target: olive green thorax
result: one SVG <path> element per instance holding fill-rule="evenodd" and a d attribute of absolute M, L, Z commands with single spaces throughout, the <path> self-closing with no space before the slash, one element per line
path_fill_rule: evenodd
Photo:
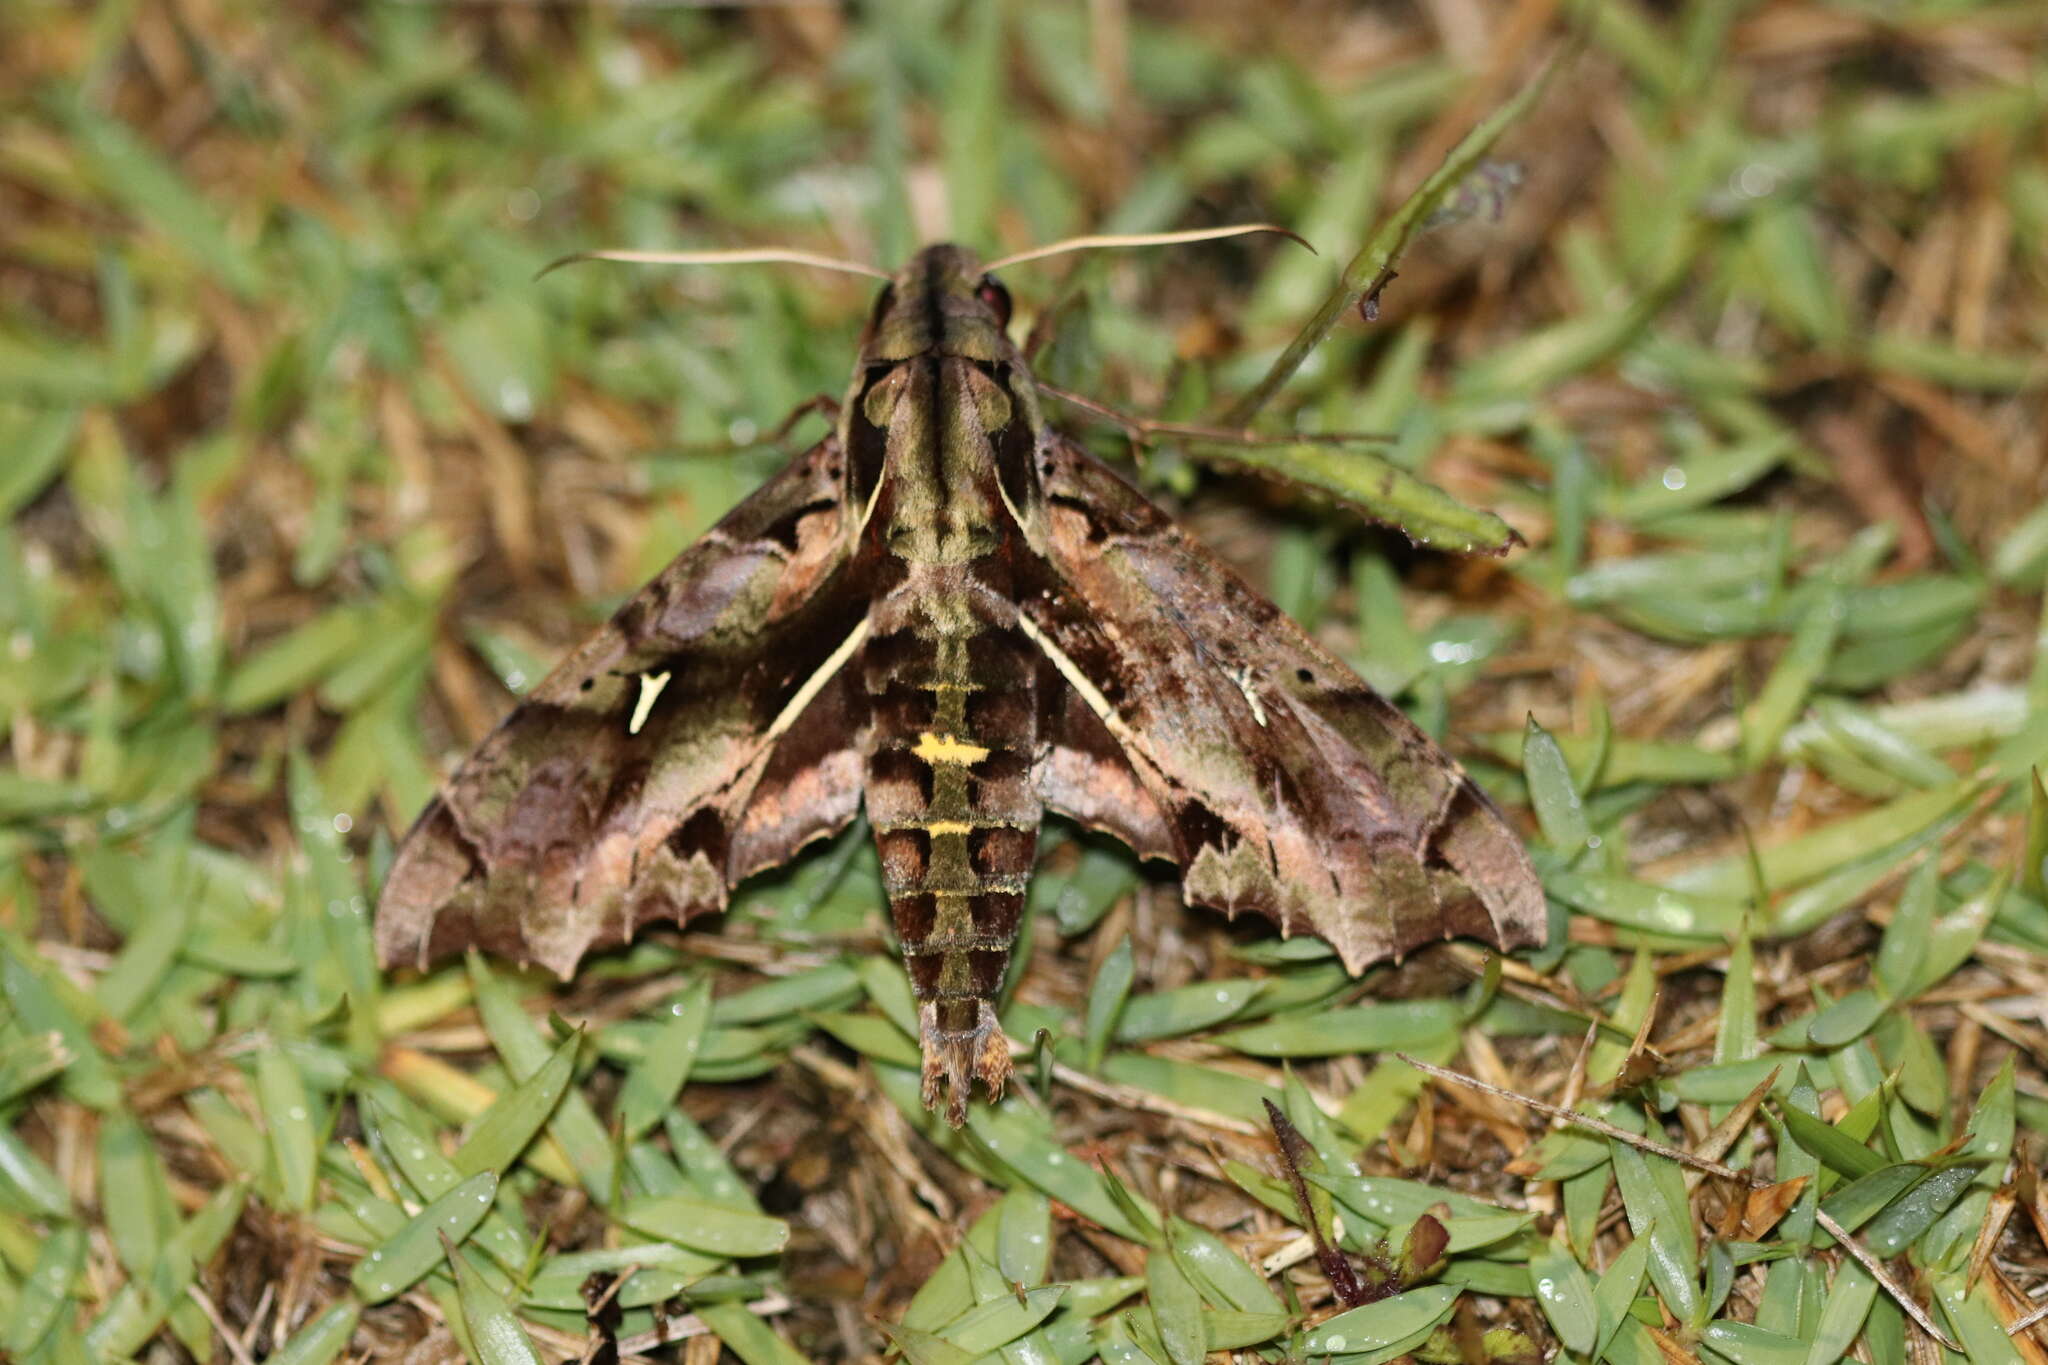
<path fill-rule="evenodd" d="M 1035 542 L 1039 493 L 1032 457 L 1044 425 L 1036 389 L 1024 360 L 1006 333 L 1010 308 L 1007 290 L 982 270 L 978 256 L 962 247 L 940 244 L 921 250 L 880 294 L 867 328 L 841 419 L 841 445 L 848 453 L 848 505 L 860 510 L 856 530 L 880 514 L 874 533 L 895 552 L 913 559 L 958 562 L 986 552 L 1004 515 Z"/>

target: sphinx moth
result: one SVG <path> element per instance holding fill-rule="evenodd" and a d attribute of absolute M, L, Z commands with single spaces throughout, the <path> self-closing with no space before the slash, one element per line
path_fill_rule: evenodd
<path fill-rule="evenodd" d="M 833 431 L 736 507 L 539 683 L 467 760 L 406 836 L 379 898 L 376 941 L 386 964 L 425 963 L 472 946 L 569 974 L 586 951 L 628 939 L 642 924 L 721 910 L 733 885 L 845 826 L 864 805 L 878 847 L 892 918 L 920 1010 L 924 1101 L 961 1123 L 973 1078 L 998 1095 L 1011 1067 L 994 1004 L 1021 921 L 1042 815 L 1049 810 L 1181 868 L 1186 899 L 1327 939 L 1350 971 L 1456 934 L 1510 949 L 1544 939 L 1545 899 L 1523 847 L 1494 805 L 1417 727 L 1116 474 L 1047 424 L 1030 370 L 1007 334 L 1009 296 L 968 250 L 927 247 L 880 291 Z"/>

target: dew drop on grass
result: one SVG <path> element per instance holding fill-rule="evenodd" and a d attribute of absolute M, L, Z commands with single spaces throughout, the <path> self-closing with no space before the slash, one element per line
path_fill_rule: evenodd
<path fill-rule="evenodd" d="M 620 43 L 606 49 L 600 58 L 600 66 L 604 76 L 613 86 L 622 88 L 640 84 L 644 77 L 645 69 L 640 53 L 634 48 L 624 43 Z"/>
<path fill-rule="evenodd" d="M 1775 191 L 1779 182 L 1779 176 L 1776 170 L 1762 163 L 1753 162 L 1744 166 L 1737 172 L 1736 179 L 1737 188 L 1744 195 L 1753 198 L 1761 198 Z"/>
<path fill-rule="evenodd" d="M 531 391 L 523 381 L 515 378 L 507 378 L 500 382 L 498 398 L 500 411 L 507 418 L 514 421 L 524 421 L 532 416 L 534 407 Z"/>

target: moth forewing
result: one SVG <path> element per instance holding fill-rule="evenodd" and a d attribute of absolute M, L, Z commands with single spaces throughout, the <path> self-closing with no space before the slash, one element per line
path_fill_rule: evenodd
<path fill-rule="evenodd" d="M 832 781 L 829 750 L 794 764 L 794 735 L 771 733 L 800 690 L 813 689 L 807 711 L 819 710 L 817 677 L 866 607 L 845 573 L 851 556 L 837 528 L 842 458 L 835 439 L 798 457 L 671 564 L 534 688 L 462 765 L 402 842 L 379 899 L 376 939 L 384 962 L 423 964 L 473 945 L 568 975 L 586 950 L 623 941 L 640 923 L 721 908 L 736 876 L 785 859 L 805 840 L 844 825 L 859 808 L 859 788 Z M 669 677 L 650 697 L 651 679 Z"/>
<path fill-rule="evenodd" d="M 648 920 L 722 908 L 730 885 L 867 811 L 920 1020 L 925 1100 L 961 1123 L 973 1079 L 999 1093 L 1011 1064 L 994 1006 L 1022 917 L 1041 818 L 1048 808 L 1182 867 L 1188 899 L 1329 939 L 1351 971 L 1460 933 L 1508 948 L 1542 941 L 1545 902 L 1525 851 L 1498 811 L 1429 738 L 1123 480 L 1046 427 L 1028 367 L 1006 334 L 1008 298 L 964 249 L 924 249 L 879 295 L 833 437 L 799 458 L 680 557 L 520 705 L 465 764 L 407 837 L 379 902 L 379 947 L 387 962 L 424 962 L 473 944 L 569 972 L 586 949 L 619 941 Z"/>
<path fill-rule="evenodd" d="M 1504 948 L 1541 942 L 1546 921 L 1541 889 L 1518 838 L 1459 767 L 1403 715 L 1117 476 L 1077 447 L 1061 442 L 1048 456 L 1049 564 L 1057 571 L 1059 590 L 1021 600 L 1035 632 L 1059 650 L 1061 672 L 1088 682 L 1077 686 L 1164 817 L 1188 898 L 1230 911 L 1256 908 L 1289 930 L 1311 932 L 1330 941 L 1353 971 L 1435 939 L 1466 933 Z"/>

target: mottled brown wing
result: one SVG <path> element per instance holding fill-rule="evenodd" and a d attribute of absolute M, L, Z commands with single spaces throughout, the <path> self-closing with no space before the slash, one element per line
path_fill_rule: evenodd
<path fill-rule="evenodd" d="M 848 822 L 860 803 L 864 697 L 841 673 L 865 629 L 867 600 L 850 580 L 837 443 L 830 438 L 796 460 L 726 516 L 544 679 L 466 761 L 402 843 L 378 905 L 376 941 L 385 963 L 423 963 L 470 946 L 569 973 L 584 951 L 626 939 L 641 923 L 722 908 L 730 885 Z"/>
<path fill-rule="evenodd" d="M 1074 693 L 1040 763 L 1040 788 L 1050 807 L 1181 865 L 1187 899 L 1232 912 L 1249 908 L 1332 943 L 1350 971 L 1444 937 L 1472 936 L 1505 948 L 1542 943 L 1547 921 L 1542 889 L 1518 837 L 1464 772 L 1409 720 L 1105 466 L 1077 448 L 1059 445 L 1045 456 L 1047 580 L 1019 603 L 1028 628 Z"/>

